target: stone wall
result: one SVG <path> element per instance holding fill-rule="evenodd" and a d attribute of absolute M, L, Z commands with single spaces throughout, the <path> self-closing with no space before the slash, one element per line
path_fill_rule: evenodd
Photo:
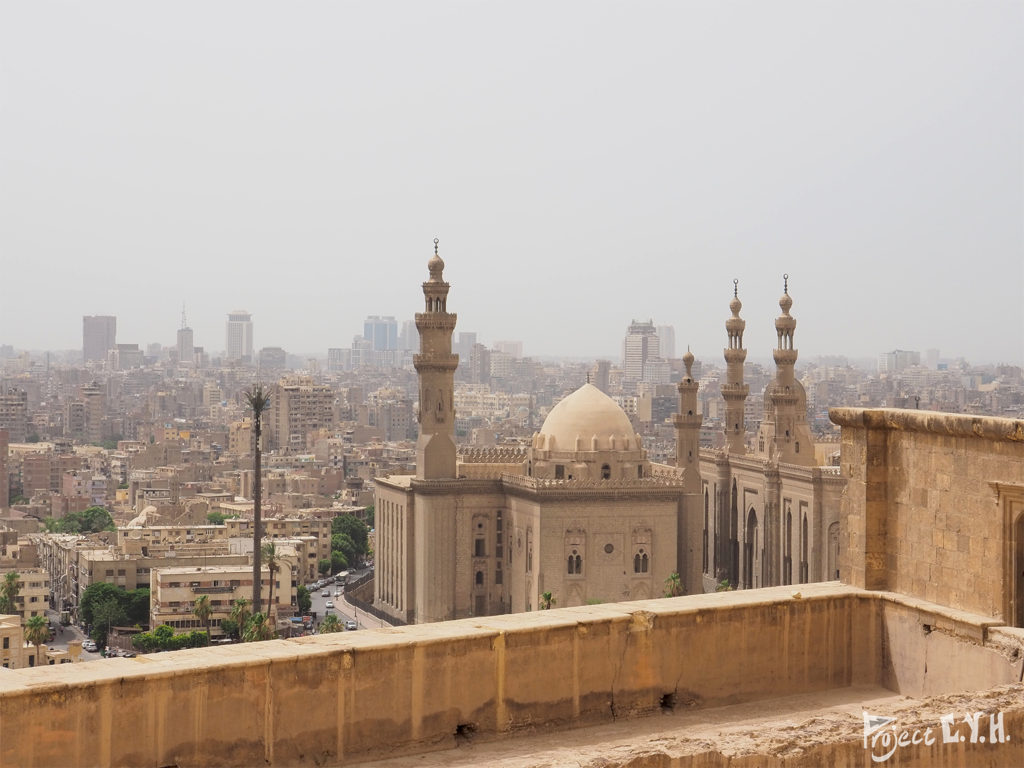
<path fill-rule="evenodd" d="M 840 577 L 844 582 L 870 589 L 890 590 L 956 608 L 1009 621 L 1017 569 L 1013 565 L 1011 521 L 999 486 L 1024 487 L 1024 422 L 964 415 L 890 409 L 867 410 L 842 408 L 830 410 L 830 418 L 842 427 L 842 473 L 849 480 L 841 514 Z"/>
<path fill-rule="evenodd" d="M 970 685 L 985 687 L 1019 680 L 1020 638 L 1008 635 L 989 642 L 990 622 L 890 594 L 872 593 L 832 583 L 736 592 L 574 608 L 185 651 L 61 667 L 12 671 L 0 676 L 0 765 L 41 766 L 333 765 L 452 747 L 460 734 L 472 733 L 481 739 L 527 731 L 606 723 L 660 711 L 664 707 L 701 708 L 865 685 L 903 685 L 929 693 Z M 936 674 L 914 677 L 930 652 Z"/>

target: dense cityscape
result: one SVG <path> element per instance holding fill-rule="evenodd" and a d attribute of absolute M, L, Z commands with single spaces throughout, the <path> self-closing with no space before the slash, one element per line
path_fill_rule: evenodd
<path fill-rule="evenodd" d="M 375 479 L 416 472 L 418 385 L 413 361 L 420 344 L 415 322 L 370 315 L 350 348 L 330 348 L 325 356 L 300 359 L 279 348 L 254 349 L 254 318 L 243 310 L 227 313 L 223 351 L 212 354 L 197 344 L 183 314 L 174 345 L 118 343 L 115 316 L 84 316 L 81 352 L 41 353 L 0 346 L 0 488 L 4 505 L 0 574 L 16 574 L 17 588 L 8 586 L 8 611 L 23 622 L 45 615 L 49 633 L 64 640 L 45 650 L 49 663 L 88 659 L 91 652 L 132 653 L 154 646 L 142 630 L 167 625 L 179 636 L 210 629 L 208 641 L 240 639 L 239 610 L 251 588 L 253 496 L 253 418 L 245 393 L 260 382 L 270 395 L 263 419 L 263 499 L 267 543 L 272 545 L 276 603 L 270 635 L 306 634 L 342 619 L 353 626 L 360 606 L 374 627 L 393 620 L 373 597 Z M 461 451 L 525 448 L 555 405 L 585 382 L 592 383 L 626 414 L 650 461 L 674 465 L 679 382 L 688 375 L 673 327 L 632 319 L 626 326 L 619 360 L 531 360 L 518 341 L 479 342 L 475 333 L 459 331 L 450 342 L 459 362 L 454 374 L 454 434 Z M 937 350 L 894 350 L 855 365 L 839 354 L 797 364 L 796 375 L 806 394 L 806 417 L 821 465 L 838 464 L 837 427 L 828 419 L 828 408 L 846 406 L 907 408 L 1020 418 L 1024 415 L 1024 382 L 1019 366 L 976 366 L 964 359 L 944 360 Z M 700 412 L 699 447 L 707 453 L 726 447 L 726 365 L 715 360 L 689 360 Z M 765 411 L 764 394 L 774 375 L 769 366 L 747 363 L 742 371 L 750 393 L 743 399 L 744 443 L 753 450 Z M 40 647 L 27 642 L 29 630 L 7 616 L 3 667 L 34 666 Z M 342 573 L 357 572 L 365 588 L 342 607 L 342 584 L 318 591 Z M 180 569 L 200 565 L 205 573 L 202 586 L 186 585 Z M 104 583 L 139 596 L 112 601 Z M 209 594 L 210 610 L 195 613 L 197 593 Z M 714 577 L 692 591 L 712 591 L 726 570 Z M 332 596 L 347 613 L 324 608 Z M 85 654 L 71 642 L 74 637 L 85 638 Z"/>

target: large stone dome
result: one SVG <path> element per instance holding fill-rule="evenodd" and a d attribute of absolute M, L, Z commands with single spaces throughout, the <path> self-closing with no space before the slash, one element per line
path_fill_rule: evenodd
<path fill-rule="evenodd" d="M 547 417 L 540 431 L 540 446 L 549 451 L 561 451 L 629 450 L 637 448 L 635 431 L 628 417 L 619 405 L 595 386 L 587 383 L 555 405 Z"/>

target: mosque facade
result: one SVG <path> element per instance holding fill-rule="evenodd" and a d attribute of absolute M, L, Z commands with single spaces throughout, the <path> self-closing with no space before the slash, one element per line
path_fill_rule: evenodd
<path fill-rule="evenodd" d="M 806 422 L 804 392 L 792 374 L 796 356 L 787 288 L 779 321 L 778 377 L 766 393 L 766 419 L 757 438 L 764 450 L 748 454 L 743 438 L 742 327 L 737 296 L 729 323 L 727 413 L 738 432 L 721 452 L 702 452 L 699 447 L 700 414 L 690 352 L 685 358 L 686 374 L 678 385 L 679 407 L 675 417 L 677 465 L 653 463 L 623 409 L 589 381 L 555 405 L 529 446 L 458 451 L 454 440 L 454 374 L 459 357 L 451 352 L 456 315 L 447 311 L 448 290 L 436 242 L 424 288 L 424 311 L 415 315 L 422 348 L 414 360 L 420 383 L 416 474 L 376 479 L 376 547 L 375 606 L 399 622 L 416 623 L 663 596 L 677 584 L 682 593 L 714 591 L 724 579 L 743 588 L 784 583 L 782 525 L 797 520 L 816 535 L 838 517 L 838 495 L 824 499 L 821 467 L 813 467 L 814 449 Z M 827 574 L 816 542 L 787 536 L 808 546 L 808 565 L 793 581 L 822 580 Z"/>

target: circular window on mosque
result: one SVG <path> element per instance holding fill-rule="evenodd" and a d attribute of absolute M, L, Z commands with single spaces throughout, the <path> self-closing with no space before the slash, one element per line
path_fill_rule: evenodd
<path fill-rule="evenodd" d="M 613 544 L 609 543 L 604 546 L 604 549 L 605 553 L 610 554 L 614 551 L 614 547 Z"/>

